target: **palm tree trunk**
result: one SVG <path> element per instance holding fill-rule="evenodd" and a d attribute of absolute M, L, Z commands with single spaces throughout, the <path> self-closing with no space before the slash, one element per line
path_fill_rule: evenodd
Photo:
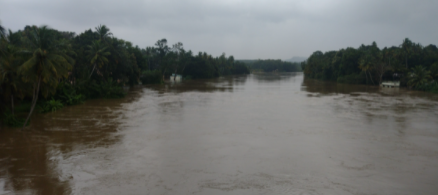
<path fill-rule="evenodd" d="M 176 65 L 175 72 L 173 80 L 174 80 L 175 82 L 177 73 L 178 65 Z"/>
<path fill-rule="evenodd" d="M 14 101 L 12 93 L 11 95 L 11 110 L 13 117 L 14 115 Z"/>
<path fill-rule="evenodd" d="M 177 72 L 179 64 L 179 57 L 177 57 L 177 61 L 175 69 L 174 79 L 173 79 L 175 82 L 176 78 Z"/>
<path fill-rule="evenodd" d="M 185 71 L 186 64 L 184 62 L 184 65 L 181 71 L 181 75 L 185 74 L 184 73 L 184 69 Z"/>
<path fill-rule="evenodd" d="M 379 76 L 379 85 L 382 83 L 383 73 L 380 73 Z"/>
<path fill-rule="evenodd" d="M 391 58 L 389 58 L 389 66 L 391 69 Z"/>
<path fill-rule="evenodd" d="M 374 84 L 371 73 L 368 71 L 369 75 L 373 85 L 374 85 Z"/>
<path fill-rule="evenodd" d="M 368 84 L 368 74 L 367 76 L 366 72 L 365 70 L 366 80 L 366 84 Z"/>
<path fill-rule="evenodd" d="M 165 75 L 166 69 L 164 69 L 162 77 L 162 81 L 164 82 L 165 80 Z"/>
<path fill-rule="evenodd" d="M 30 117 L 34 110 L 36 103 L 38 99 L 39 89 L 40 88 L 41 76 L 39 76 L 37 85 L 35 86 L 34 87 L 34 92 L 33 96 L 31 109 L 29 113 L 27 118 L 24 123 L 22 129 L 23 130 L 30 118 Z"/>
<path fill-rule="evenodd" d="M 90 79 L 95 69 L 96 65 L 95 63 L 88 79 Z"/>

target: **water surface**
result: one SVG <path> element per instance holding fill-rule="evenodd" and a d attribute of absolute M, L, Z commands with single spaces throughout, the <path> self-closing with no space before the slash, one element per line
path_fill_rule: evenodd
<path fill-rule="evenodd" d="M 241 194 L 404 194 L 438 194 L 438 97 L 432 94 L 405 90 L 341 84 L 304 79 L 301 73 L 283 74 L 256 74 L 205 80 L 188 81 L 183 83 L 138 87 L 131 89 L 126 99 L 90 100 L 81 105 L 67 107 L 52 113 L 36 115 L 32 120 L 32 125 L 23 132 L 4 128 L 0 130 L 0 194 Z"/>

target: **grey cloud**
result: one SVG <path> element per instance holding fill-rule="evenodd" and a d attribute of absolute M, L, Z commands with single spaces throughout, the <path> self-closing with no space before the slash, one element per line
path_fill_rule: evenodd
<path fill-rule="evenodd" d="M 380 47 L 396 45 L 400 44 L 403 38 L 408 37 L 415 41 L 424 44 L 436 44 L 436 36 L 438 29 L 434 21 L 438 14 L 435 10 L 438 6 L 438 1 L 390 0 L 381 1 L 373 0 L 360 1 L 340 0 L 228 0 L 217 1 L 197 0 L 162 0 L 158 1 L 146 0 L 117 1 L 89 0 L 38 0 L 1 0 L 0 5 L 0 18 L 4 26 L 16 30 L 21 29 L 26 25 L 36 25 L 47 24 L 54 28 L 79 33 L 101 24 L 107 25 L 116 36 L 132 42 L 142 47 L 151 46 L 159 39 L 166 38 L 172 43 L 182 41 L 187 49 L 191 49 L 195 52 L 205 51 L 214 55 L 219 55 L 223 52 L 241 59 L 260 58 L 275 58 L 286 59 L 295 56 L 307 56 L 316 50 L 328 51 L 348 47 L 358 47 L 361 43 L 369 44 L 373 41 L 377 42 Z"/>

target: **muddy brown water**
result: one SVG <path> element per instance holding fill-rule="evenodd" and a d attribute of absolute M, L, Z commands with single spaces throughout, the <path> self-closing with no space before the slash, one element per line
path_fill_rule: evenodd
<path fill-rule="evenodd" d="M 397 89 L 382 89 L 375 87 L 341 84 L 304 79 L 301 73 L 285 74 L 256 74 L 154 86 L 137 87 L 130 90 L 125 99 L 90 100 L 81 105 L 71 106 L 52 113 L 35 115 L 30 126 L 23 132 L 5 128 L 0 129 L 0 194 L 228 194 L 330 194 L 341 195 L 358 194 L 438 194 L 438 95 Z"/>

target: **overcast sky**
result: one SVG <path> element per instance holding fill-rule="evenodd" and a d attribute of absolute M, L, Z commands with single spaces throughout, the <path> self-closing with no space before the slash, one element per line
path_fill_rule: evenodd
<path fill-rule="evenodd" d="M 370 44 L 375 40 L 379 47 L 398 45 L 407 37 L 423 45 L 438 44 L 438 26 L 436 21 L 438 17 L 438 0 L 272 0 L 125 0 L 121 1 L 107 0 L 0 0 L 0 21 L 3 26 L 14 31 L 21 29 L 26 25 L 46 25 L 59 30 L 79 33 L 102 24 L 107 25 L 115 36 L 131 42 L 141 47 L 152 46 L 158 39 L 167 38 L 169 45 L 181 41 L 185 48 L 194 52 L 203 51 L 217 56 L 224 52 L 228 55 L 233 55 L 237 59 L 288 59 L 294 56 L 307 57 L 317 50 L 328 51 L 348 47 L 356 48 L 362 44 Z"/>

